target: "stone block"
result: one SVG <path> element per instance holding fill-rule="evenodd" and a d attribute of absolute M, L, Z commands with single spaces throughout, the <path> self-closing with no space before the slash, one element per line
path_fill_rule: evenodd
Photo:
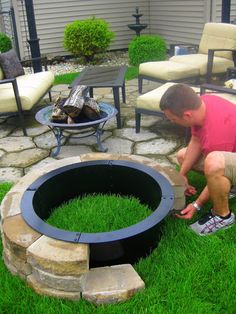
<path fill-rule="evenodd" d="M 41 168 L 28 173 L 24 176 L 13 186 L 9 192 L 24 192 L 29 186 L 30 185 L 41 176 L 44 174 L 43 169 L 45 168 Z"/>
<path fill-rule="evenodd" d="M 73 164 L 81 162 L 81 160 L 80 156 L 75 156 L 77 157 L 71 157 L 59 160 L 55 160 L 55 162 L 53 162 L 47 165 L 43 168 L 44 174 L 45 174 L 49 172 L 59 168 L 62 167 L 69 165 L 73 165 Z"/>
<path fill-rule="evenodd" d="M 47 287 L 40 282 L 39 282 L 35 279 L 33 275 L 29 275 L 27 278 L 27 282 L 29 286 L 35 290 L 35 292 L 41 295 L 43 295 L 60 298 L 65 299 L 74 300 L 79 300 L 81 296 L 81 293 L 79 292 L 71 292 L 63 291 Z"/>
<path fill-rule="evenodd" d="M 7 268 L 11 273 L 11 274 L 15 275 L 19 275 L 18 270 L 17 272 L 16 266 L 15 268 L 7 258 L 4 253 L 3 255 L 3 259 L 4 263 Z"/>
<path fill-rule="evenodd" d="M 184 197 L 184 193 L 186 188 L 185 183 L 183 178 L 175 169 L 168 167 L 162 167 L 158 165 L 153 165 L 153 169 L 157 171 L 161 174 L 166 177 L 172 186 L 174 190 L 175 197 Z"/>
<path fill-rule="evenodd" d="M 2 229 L 4 237 L 4 243 L 7 249 L 9 249 L 16 257 L 21 258 L 21 259 L 26 261 L 26 249 L 39 238 L 40 238 L 41 234 L 29 227 L 23 219 L 21 215 L 17 215 L 13 216 L 4 219 Z"/>
<path fill-rule="evenodd" d="M 162 174 L 166 177 L 167 177 L 171 184 L 174 185 L 184 185 L 185 187 L 185 183 L 183 178 L 175 169 L 168 167 L 159 166 L 158 164 L 154 165 L 153 164 L 153 169 L 154 169 Z"/>
<path fill-rule="evenodd" d="M 38 282 L 50 288 L 55 288 L 59 290 L 71 292 L 80 292 L 82 291 L 82 287 L 84 283 L 84 276 L 83 274 L 76 276 L 61 276 L 50 273 L 42 270 L 35 267 L 33 270 L 32 274 L 37 281 Z"/>
<path fill-rule="evenodd" d="M 25 276 L 26 276 L 32 273 L 32 269 L 31 265 L 26 262 L 26 259 L 22 259 L 20 258 L 12 252 L 12 251 L 5 247 L 3 251 L 4 261 L 6 261 L 8 265 L 12 265 L 17 272 L 17 273 L 21 273 Z"/>
<path fill-rule="evenodd" d="M 185 197 L 177 197 L 174 199 L 174 203 L 173 208 L 175 210 L 183 210 L 181 209 L 185 208 L 186 202 Z"/>
<path fill-rule="evenodd" d="M 119 156 L 120 155 L 115 154 L 103 153 L 87 153 L 89 154 L 84 154 L 80 155 L 80 157 L 82 162 L 86 161 L 101 160 L 117 160 Z"/>
<path fill-rule="evenodd" d="M 145 287 L 145 285 L 143 281 L 130 264 L 125 264 L 121 265 L 117 265 L 109 267 L 104 267 L 91 269 L 85 276 L 85 282 L 82 294 L 82 297 L 88 301 L 97 304 L 107 304 L 120 302 L 125 301 L 134 295 L 136 292 Z"/>
<path fill-rule="evenodd" d="M 143 156 L 126 154 L 122 154 L 119 156 L 119 160 L 123 160 L 133 162 L 137 162 L 142 164 L 148 166 L 152 167 L 152 161 L 148 158 Z M 153 161 L 154 164 L 158 164 L 157 163 Z"/>
<path fill-rule="evenodd" d="M 1 215 L 2 219 L 9 217 L 7 216 L 12 216 L 17 215 L 21 213 L 20 204 L 22 196 L 24 192 L 22 191 L 12 191 L 10 190 L 6 195 L 3 200 L 0 207 L 1 211 Z"/>
<path fill-rule="evenodd" d="M 43 236 L 33 243 L 27 250 L 27 260 L 32 266 L 34 268 L 36 267 L 40 269 L 56 275 L 67 276 L 77 276 L 83 274 L 89 270 L 89 245 L 85 244 L 73 243 L 56 240 L 43 235 Z"/>

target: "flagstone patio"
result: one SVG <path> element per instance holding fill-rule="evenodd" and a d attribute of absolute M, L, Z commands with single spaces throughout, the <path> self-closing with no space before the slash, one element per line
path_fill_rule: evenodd
<path fill-rule="evenodd" d="M 135 131 L 134 109 L 138 92 L 138 88 L 137 79 L 126 82 L 126 89 L 127 99 L 126 104 L 121 103 L 121 113 L 124 124 L 123 129 L 117 129 L 115 118 L 108 121 L 104 128 L 104 132 L 102 136 L 103 145 L 108 148 L 108 152 L 114 154 L 133 154 L 145 156 L 159 162 L 161 166 L 174 166 L 176 150 L 184 143 L 184 129 L 180 127 L 170 124 L 169 122 L 157 117 L 149 116 L 142 118 L 141 131 L 138 135 Z M 41 167 L 55 160 L 50 156 L 51 152 L 56 146 L 56 141 L 52 132 L 47 126 L 43 126 L 36 122 L 33 115 L 27 117 L 27 127 L 28 137 L 23 136 L 23 132 L 19 126 L 19 122 L 17 117 L 5 118 L 0 119 L 0 182 L 6 181 L 17 182 L 19 178 L 31 170 Z M 61 159 L 78 155 L 97 151 L 96 140 L 94 136 L 78 139 L 72 138 L 74 132 L 67 132 L 68 138 L 64 139 L 62 148 L 56 159 Z M 97 100 L 113 104 L 113 97 L 111 88 L 94 89 L 94 96 Z M 66 96 L 69 91 L 67 85 L 58 85 L 53 87 L 52 94 L 54 99 L 59 95 Z M 157 87 L 157 83 L 147 82 L 144 86 L 144 93 Z"/>

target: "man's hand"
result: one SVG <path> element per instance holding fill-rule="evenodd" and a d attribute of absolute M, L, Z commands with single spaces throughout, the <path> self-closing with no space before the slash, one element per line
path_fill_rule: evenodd
<path fill-rule="evenodd" d="M 186 196 L 190 196 L 195 195 L 197 191 L 196 192 L 196 188 L 188 183 L 188 179 L 187 176 L 183 176 L 185 183 L 186 187 L 185 194 Z"/>
<path fill-rule="evenodd" d="M 175 214 L 175 216 L 181 219 L 183 219 L 187 220 L 192 218 L 196 212 L 196 210 L 193 206 L 192 204 L 189 204 L 186 208 L 181 211 L 180 210 L 180 214 Z"/>

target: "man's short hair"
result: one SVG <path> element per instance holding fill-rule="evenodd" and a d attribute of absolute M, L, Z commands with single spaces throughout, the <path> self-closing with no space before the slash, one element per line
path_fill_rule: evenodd
<path fill-rule="evenodd" d="M 185 84 L 176 84 L 174 85 L 173 85 L 169 88 L 167 90 L 163 95 L 160 102 L 160 107 L 162 111 L 167 110 L 168 110 L 175 115 L 181 117 L 186 110 L 194 110 L 200 107 L 201 101 L 200 97 L 198 96 L 192 88 Z"/>

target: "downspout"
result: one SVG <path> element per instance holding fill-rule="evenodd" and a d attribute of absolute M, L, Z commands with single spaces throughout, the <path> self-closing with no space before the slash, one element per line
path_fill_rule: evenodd
<path fill-rule="evenodd" d="M 40 60 L 41 54 L 40 56 L 39 38 L 37 38 L 37 34 L 35 18 L 34 11 L 33 0 L 25 0 L 25 6 L 27 18 L 29 34 L 29 39 L 28 41 L 30 46 L 31 54 L 32 59 L 34 59 L 32 63 L 34 71 L 35 72 L 40 72 L 42 71 L 41 58 Z"/>
<path fill-rule="evenodd" d="M 221 18 L 221 22 L 224 23 L 230 23 L 230 12 L 231 4 L 231 0 L 222 0 L 222 5 Z"/>

